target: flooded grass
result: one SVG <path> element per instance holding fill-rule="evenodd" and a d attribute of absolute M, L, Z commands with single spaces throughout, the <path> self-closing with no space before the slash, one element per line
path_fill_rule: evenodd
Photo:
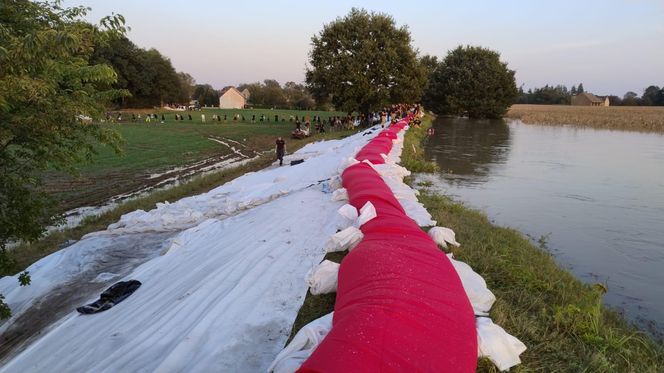
<path fill-rule="evenodd" d="M 565 125 L 603 129 L 664 133 L 664 107 L 629 107 L 625 106 L 605 107 L 596 107 L 553 105 L 514 105 L 509 109 L 506 118 L 517 119 L 528 124 Z"/>

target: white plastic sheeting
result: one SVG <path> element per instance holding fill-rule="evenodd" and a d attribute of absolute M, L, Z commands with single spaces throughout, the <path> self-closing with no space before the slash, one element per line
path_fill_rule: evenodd
<path fill-rule="evenodd" d="M 336 292 L 337 287 L 338 275 L 340 264 L 328 260 L 324 260 L 308 274 L 307 281 L 311 294 L 316 295 L 331 293 Z"/>
<path fill-rule="evenodd" d="M 291 341 L 276 357 L 267 370 L 270 373 L 292 373 L 296 371 L 322 341 L 332 328 L 333 312 L 311 322 L 298 331 Z"/>
<path fill-rule="evenodd" d="M 451 229 L 443 227 L 433 227 L 428 231 L 428 235 L 433 239 L 433 241 L 437 244 L 445 248 L 447 248 L 448 243 L 459 248 L 461 244 L 457 242 L 455 238 L 455 232 Z"/>
<path fill-rule="evenodd" d="M 502 371 L 508 370 L 512 367 L 521 363 L 519 355 L 525 351 L 526 347 L 521 341 L 509 334 L 501 327 L 493 323 L 491 319 L 484 317 L 480 317 L 476 319 L 479 356 L 488 358 Z"/>
<path fill-rule="evenodd" d="M 157 247 L 153 257 L 122 278 L 114 278 L 113 273 L 96 277 L 116 281 L 131 278 L 141 281 L 144 285 L 130 297 L 110 310 L 94 315 L 80 315 L 73 311 L 58 321 L 0 367 L 0 372 L 165 371 L 205 372 L 210 371 L 264 371 L 285 342 L 307 289 L 305 278 L 307 270 L 322 260 L 325 239 L 338 230 L 349 225 L 336 211 L 341 205 L 314 185 L 336 177 L 339 159 L 348 158 L 372 137 L 359 134 L 344 139 L 310 144 L 300 150 L 308 154 L 307 161 L 295 167 L 274 167 L 247 174 L 207 193 L 168 204 L 160 204 L 155 210 L 130 213 L 104 231 L 86 236 L 76 244 L 44 258 L 28 268 L 34 285 L 19 288 L 16 276 L 0 278 L 0 291 L 14 311 L 14 317 L 1 326 L 7 329 L 34 302 L 39 300 L 57 286 L 77 286 L 69 282 L 75 273 L 96 268 L 108 244 L 138 237 L 129 233 L 163 232 L 175 236 L 167 250 Z M 90 302 L 99 294 L 90 294 Z"/>
<path fill-rule="evenodd" d="M 337 170 L 337 171 L 340 175 L 347 167 L 360 163 L 358 160 L 352 157 L 350 157 L 342 160 L 339 164 Z"/>

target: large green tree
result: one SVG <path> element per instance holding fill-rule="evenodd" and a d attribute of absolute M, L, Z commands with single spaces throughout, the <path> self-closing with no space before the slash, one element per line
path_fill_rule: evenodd
<path fill-rule="evenodd" d="M 513 70 L 508 69 L 507 64 L 501 61 L 498 53 L 488 49 L 470 46 L 464 47 L 459 47 L 449 52 L 445 59 L 440 63 L 431 77 L 425 97 L 429 109 L 440 115 L 467 115 L 473 118 L 498 118 L 504 115 L 507 110 L 517 97 L 518 93 Z"/>
<path fill-rule="evenodd" d="M 207 84 L 199 84 L 194 87 L 192 99 L 198 100 L 200 105 L 207 106 L 219 106 L 219 95 L 218 91 L 214 89 L 211 85 Z"/>
<path fill-rule="evenodd" d="M 127 90 L 131 93 L 131 97 L 124 97 L 116 103 L 126 107 L 143 107 L 160 106 L 166 103 L 184 103 L 190 101 L 193 90 L 194 79 L 188 74 L 176 72 L 170 60 L 155 49 L 146 50 L 138 47 L 132 41 L 125 37 L 118 37 L 106 42 L 96 43 L 91 60 L 92 63 L 101 64 L 106 64 L 112 67 L 118 75 L 118 79 L 113 87 Z"/>
<path fill-rule="evenodd" d="M 330 101 L 338 110 L 368 112 L 393 103 L 419 101 L 425 79 L 425 74 L 417 58 L 417 54 L 411 43 L 410 33 L 406 26 L 397 27 L 393 18 L 387 14 L 369 12 L 355 8 L 347 15 L 325 25 L 320 33 L 312 37 L 312 49 L 309 55 L 309 66 L 306 72 L 306 80 L 310 92 L 319 103 Z"/>
<path fill-rule="evenodd" d="M 100 117 L 105 109 L 105 104 L 114 99 L 126 95 L 126 91 L 110 88 L 117 78 L 114 70 L 106 65 L 89 63 L 95 45 L 106 42 L 124 32 L 124 19 L 120 16 L 106 17 L 98 28 L 80 20 L 87 10 L 81 7 L 63 8 L 59 2 L 10 1 L 2 1 L 0 8 L 0 270 L 5 274 L 8 263 L 6 247 L 9 242 L 21 240 L 30 241 L 38 239 L 45 232 L 45 227 L 59 221 L 53 212 L 54 200 L 40 189 L 40 173 L 48 168 L 75 172 L 74 165 L 90 157 L 94 151 L 94 144 L 100 142 L 117 147 L 120 137 L 114 132 L 103 127 L 87 123 L 87 117 Z M 0 297 L 0 318 L 9 317 L 9 310 Z M 24 284 L 29 278 L 25 273 L 21 278 Z"/>

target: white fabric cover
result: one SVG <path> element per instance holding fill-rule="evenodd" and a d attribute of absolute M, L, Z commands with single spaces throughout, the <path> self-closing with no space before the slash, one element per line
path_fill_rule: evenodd
<path fill-rule="evenodd" d="M 331 236 L 326 244 L 325 249 L 326 252 L 336 252 L 348 250 L 352 250 L 363 238 L 363 233 L 359 229 L 354 226 L 350 226 L 345 229 L 338 232 Z"/>
<path fill-rule="evenodd" d="M 377 216 L 377 213 L 375 208 L 373 204 L 369 201 L 367 201 L 362 207 L 360 210 L 360 216 L 358 217 L 355 225 L 358 227 L 362 226 L 362 225 L 371 220 Z"/>
<path fill-rule="evenodd" d="M 311 322 L 300 329 L 291 341 L 275 358 L 267 370 L 270 373 L 292 373 L 299 369 L 302 364 L 312 353 L 329 332 L 332 326 L 333 312 Z"/>
<path fill-rule="evenodd" d="M 346 189 L 344 188 L 341 188 L 334 190 L 332 194 L 332 200 L 335 201 L 344 201 L 349 199 L 348 194 Z"/>
<path fill-rule="evenodd" d="M 501 327 L 493 323 L 490 318 L 482 317 L 478 317 L 476 321 L 478 340 L 478 355 L 481 357 L 488 357 L 501 371 L 505 371 L 516 365 L 521 363 L 519 355 L 524 352 L 527 348 L 520 340 L 509 334 Z"/>
<path fill-rule="evenodd" d="M 342 160 L 337 169 L 338 173 L 341 174 L 347 167 L 360 163 L 358 160 L 352 157 L 350 157 Z"/>
<path fill-rule="evenodd" d="M 342 183 L 341 179 L 338 175 L 336 176 L 331 178 L 329 182 L 331 192 L 332 191 L 334 191 L 342 187 Z"/>
<path fill-rule="evenodd" d="M 366 164 L 368 165 L 374 169 L 374 170 L 376 169 L 374 164 L 370 161 L 366 159 L 365 159 L 361 162 Z"/>
<path fill-rule="evenodd" d="M 316 295 L 336 292 L 337 287 L 338 273 L 340 264 L 328 260 L 324 260 L 308 274 L 307 282 L 309 286 L 311 294 Z"/>
<path fill-rule="evenodd" d="M 439 245 L 447 249 L 447 243 L 451 244 L 454 246 L 458 247 L 461 245 L 455 239 L 455 235 L 454 231 L 448 228 L 442 227 L 432 227 L 428 232 L 429 236 Z"/>
<path fill-rule="evenodd" d="M 358 217 L 358 213 L 357 209 L 353 206 L 349 204 L 345 204 L 337 210 L 340 215 L 341 215 L 350 221 L 354 222 L 356 221 Z"/>
<path fill-rule="evenodd" d="M 496 299 L 495 295 L 488 289 L 485 280 L 478 274 L 467 264 L 452 258 L 452 254 L 448 254 L 448 257 L 456 270 L 462 282 L 465 291 L 470 301 L 476 315 L 487 315 Z"/>

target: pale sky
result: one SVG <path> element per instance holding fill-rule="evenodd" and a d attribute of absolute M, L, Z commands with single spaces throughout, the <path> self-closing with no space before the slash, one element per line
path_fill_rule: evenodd
<path fill-rule="evenodd" d="M 132 29 L 128 36 L 139 46 L 146 48 L 154 47 L 169 58 L 177 70 L 189 73 L 200 83 L 211 83 L 215 88 L 271 78 L 284 83 L 288 81 L 303 82 L 311 35 L 320 31 L 324 24 L 348 13 L 353 6 L 393 15 L 398 25 L 409 25 L 414 46 L 422 53 L 442 57 L 450 50 L 461 44 L 479 45 L 496 50 L 516 73 L 517 83 L 526 89 L 551 84 L 575 85 L 582 81 L 586 90 L 598 94 L 615 94 L 619 96 L 630 90 L 640 94 L 649 85 L 664 86 L 664 0 L 580 0 L 537 1 L 533 0 L 437 1 L 346 1 L 227 1 L 199 0 L 195 1 L 155 0 L 64 0 L 65 6 L 84 5 L 93 8 L 87 19 L 96 23 L 103 16 L 115 13 L 123 14 Z"/>

